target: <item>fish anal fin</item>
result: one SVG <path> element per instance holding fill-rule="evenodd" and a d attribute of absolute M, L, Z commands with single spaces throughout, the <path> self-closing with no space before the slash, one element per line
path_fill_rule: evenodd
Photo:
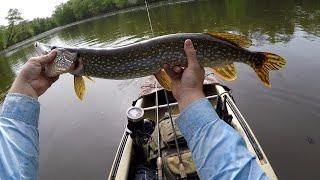
<path fill-rule="evenodd" d="M 171 91 L 171 81 L 172 83 L 171 79 L 165 71 L 166 70 L 162 69 L 156 74 L 155 75 L 155 76 L 160 85 L 165 89 L 169 91 Z"/>
<path fill-rule="evenodd" d="M 234 63 L 222 66 L 216 67 L 212 67 L 213 72 L 221 78 L 225 80 L 230 81 L 235 80 L 237 77 Z"/>
<path fill-rule="evenodd" d="M 77 96 L 81 101 L 83 100 L 86 88 L 85 89 L 85 84 L 84 80 L 82 76 L 74 76 L 74 89 Z"/>
<path fill-rule="evenodd" d="M 216 38 L 229 42 L 239 47 L 246 48 L 250 47 L 252 45 L 252 41 L 243 36 L 226 32 L 210 32 L 206 33 L 208 34 L 215 37 Z"/>

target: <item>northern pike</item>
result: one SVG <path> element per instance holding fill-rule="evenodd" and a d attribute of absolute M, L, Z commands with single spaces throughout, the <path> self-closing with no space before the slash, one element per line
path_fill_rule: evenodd
<path fill-rule="evenodd" d="M 124 46 L 113 48 L 102 48 L 98 49 L 92 48 L 64 47 L 60 47 L 52 46 L 36 42 L 35 47 L 39 53 L 45 54 L 56 48 L 58 53 L 54 61 L 45 68 L 45 71 L 48 76 L 56 76 L 63 73 L 69 72 L 74 75 L 74 87 L 77 95 L 82 101 L 85 89 L 83 76 L 110 79 L 128 79 L 154 75 L 160 84 L 167 90 L 171 90 L 171 81 L 169 77 L 163 69 L 164 64 L 169 64 L 170 66 L 181 65 L 186 66 L 187 62 L 184 50 L 184 40 L 191 39 L 196 50 L 197 59 L 202 67 L 211 67 L 214 73 L 223 79 L 228 81 L 237 79 L 234 62 L 239 62 L 247 64 L 253 68 L 257 75 L 264 85 L 271 87 L 269 80 L 269 70 L 278 70 L 287 63 L 283 58 L 275 54 L 264 52 L 255 52 L 245 49 L 251 46 L 251 41 L 242 36 L 224 32 L 214 32 L 212 33 L 180 33 L 161 36 Z"/>

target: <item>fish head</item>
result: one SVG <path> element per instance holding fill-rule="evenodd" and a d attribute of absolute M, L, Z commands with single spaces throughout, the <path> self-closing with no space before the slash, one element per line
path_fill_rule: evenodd
<path fill-rule="evenodd" d="M 34 46 L 39 55 L 45 55 L 49 53 L 50 51 L 54 50 L 58 53 L 57 54 L 54 60 L 45 66 L 45 74 L 49 77 L 54 77 L 64 73 L 72 72 L 75 69 L 77 61 L 77 53 L 64 48 L 61 48 L 44 44 L 39 42 L 35 42 Z"/>
<path fill-rule="evenodd" d="M 51 50 L 50 46 L 47 45 L 39 42 L 35 42 L 34 45 L 34 46 L 36 50 L 39 55 L 44 55 L 48 54 Z"/>

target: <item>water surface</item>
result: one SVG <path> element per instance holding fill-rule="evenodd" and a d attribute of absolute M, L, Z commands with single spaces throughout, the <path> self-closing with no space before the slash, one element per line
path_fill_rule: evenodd
<path fill-rule="evenodd" d="M 259 51 L 269 51 L 280 55 L 287 59 L 287 64 L 281 71 L 271 72 L 270 77 L 272 88 L 265 88 L 257 78 L 254 72 L 249 66 L 237 63 L 238 80 L 231 82 L 225 82 L 232 90 L 237 104 L 257 136 L 277 175 L 282 179 L 313 179 L 319 176 L 320 144 L 320 95 L 319 71 L 320 67 L 320 1 L 314 0 L 271 0 L 267 2 L 255 0 L 241 0 L 209 1 L 205 0 L 158 7 L 150 9 L 153 26 L 156 36 L 180 32 L 228 31 L 242 34 L 253 40 L 254 45 L 249 49 Z M 121 81 L 97 79 L 95 83 L 88 82 L 85 100 L 81 102 L 76 99 L 73 90 L 73 80 L 71 75 L 64 75 L 40 99 L 41 104 L 40 127 L 40 179 L 104 179 L 108 173 L 126 122 L 125 111 L 137 96 L 142 79 L 127 80 Z M 40 40 L 43 42 L 62 46 L 97 47 L 109 47 L 120 46 L 152 37 L 146 12 L 139 10 L 107 17 L 66 28 Z M 11 83 L 25 61 L 36 53 L 31 44 L 24 47 L 0 56 L 0 99 L 5 95 Z"/>

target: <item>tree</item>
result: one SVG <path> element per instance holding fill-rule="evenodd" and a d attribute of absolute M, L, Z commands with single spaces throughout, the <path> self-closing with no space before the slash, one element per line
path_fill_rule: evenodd
<path fill-rule="evenodd" d="M 66 3 L 63 3 L 57 6 L 52 16 L 58 25 L 63 25 L 76 21 L 76 19 L 70 4 L 70 1 Z"/>
<path fill-rule="evenodd" d="M 1 50 L 5 49 L 6 45 L 5 40 L 5 27 L 1 26 L 0 27 L 0 50 Z"/>
<path fill-rule="evenodd" d="M 39 34 L 43 32 L 47 31 L 57 26 L 56 25 L 56 24 L 54 20 L 52 19 L 54 18 L 38 18 L 34 19 L 30 22 L 31 26 L 32 30 L 33 28 L 34 34 Z"/>
<path fill-rule="evenodd" d="M 9 9 L 8 14 L 6 18 L 8 20 L 8 24 L 10 25 L 14 25 L 20 21 L 24 19 L 21 16 L 21 14 L 18 9 Z"/>
<path fill-rule="evenodd" d="M 79 20 L 80 20 L 90 17 L 90 13 L 91 13 L 89 8 L 91 3 L 90 0 L 71 0 L 68 2 L 71 2 L 71 6 L 74 14 L 78 21 Z"/>
<path fill-rule="evenodd" d="M 17 31 L 18 31 L 15 37 L 14 42 L 19 42 L 33 36 L 34 34 L 34 32 L 32 28 L 31 27 L 30 23 L 29 23 L 26 21 L 21 21 L 16 27 Z"/>
<path fill-rule="evenodd" d="M 23 20 L 23 17 L 22 19 L 21 14 L 18 9 L 9 9 L 8 14 L 6 18 L 7 21 L 8 19 L 8 23 L 9 25 L 7 29 L 7 43 L 10 45 L 14 43 L 13 40 L 15 36 L 17 33 L 17 31 L 15 27 L 16 24 Z"/>

